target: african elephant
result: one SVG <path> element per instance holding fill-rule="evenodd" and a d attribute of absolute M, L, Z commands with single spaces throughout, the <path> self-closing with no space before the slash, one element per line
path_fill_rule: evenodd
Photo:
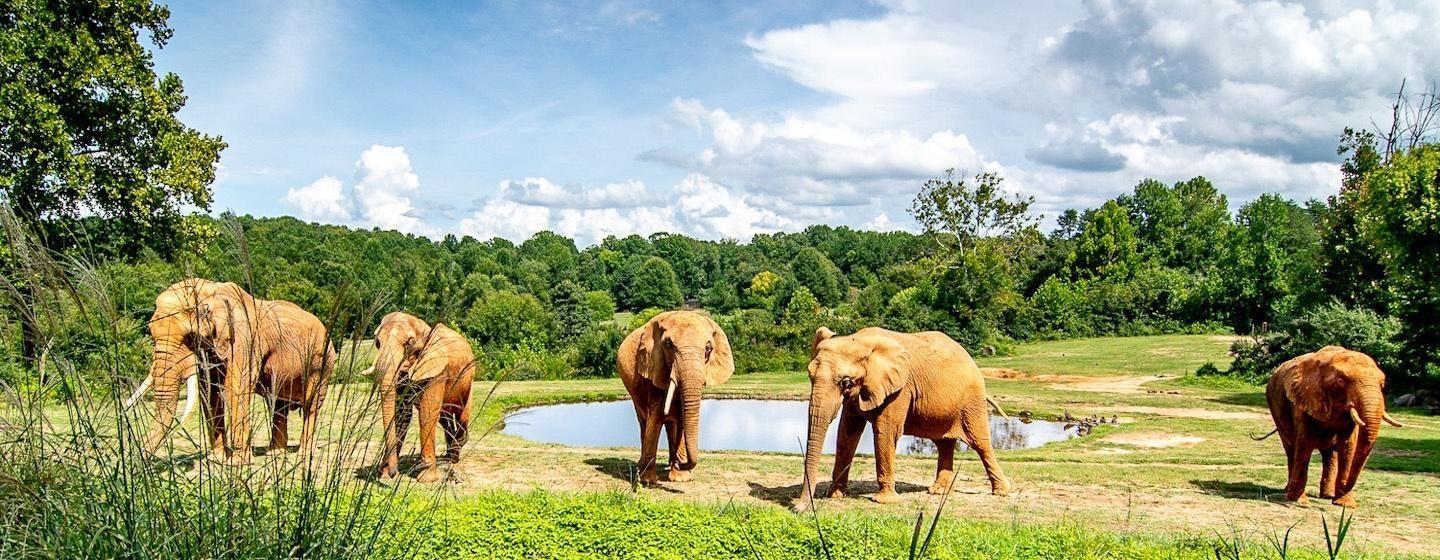
<path fill-rule="evenodd" d="M 198 383 L 202 376 L 196 376 L 201 366 L 196 353 L 196 331 L 198 326 L 195 311 L 201 301 L 221 291 L 244 293 L 238 285 L 231 283 L 221 283 L 199 278 L 190 278 L 171 285 L 157 296 L 155 303 L 156 308 L 148 325 L 154 344 L 151 367 L 147 376 L 127 400 L 126 406 L 131 408 L 152 386 L 154 391 L 155 415 L 146 438 L 145 450 L 152 453 L 160 446 L 171 427 L 177 406 L 178 389 L 183 381 L 187 386 L 187 402 L 180 419 L 181 425 L 188 418 L 198 400 Z M 206 364 L 208 370 L 219 364 Z"/>
<path fill-rule="evenodd" d="M 1319 497 L 1332 499 L 1332 503 L 1347 507 L 1355 507 L 1354 486 L 1376 442 L 1382 421 L 1397 427 L 1403 426 L 1387 414 L 1383 394 L 1386 376 L 1370 356 L 1337 346 L 1327 346 L 1318 351 L 1293 358 L 1279 366 L 1267 385 L 1266 396 L 1276 428 L 1270 435 L 1279 432 L 1286 453 L 1288 472 L 1285 499 L 1291 501 L 1306 501 L 1304 491 L 1312 452 L 1319 449 L 1323 462 Z"/>
<path fill-rule="evenodd" d="M 220 290 L 198 303 L 196 320 L 202 370 L 210 372 L 205 384 L 210 409 L 206 416 L 210 437 L 210 458 L 238 465 L 249 464 L 252 456 L 249 408 L 254 395 L 258 393 L 271 404 L 272 431 L 269 449 L 277 452 L 286 450 L 289 412 L 299 410 L 303 415 L 303 425 L 299 451 L 305 454 L 313 453 L 317 420 L 336 359 L 336 351 L 328 339 L 326 326 L 312 314 L 290 302 L 261 300 L 239 290 Z M 218 368 L 205 368 L 206 363 L 220 364 Z"/>
<path fill-rule="evenodd" d="M 900 333 L 878 328 L 866 328 L 848 336 L 838 336 L 823 326 L 815 332 L 808 370 L 811 382 L 808 437 L 805 454 L 803 490 L 795 509 L 807 509 L 817 487 L 818 464 L 829 425 L 840 412 L 835 463 L 829 497 L 844 496 L 857 445 L 867 422 L 872 425 L 879 491 L 872 499 L 880 504 L 896 501 L 893 461 L 901 434 L 933 439 L 939 454 L 936 478 L 929 490 L 933 495 L 949 492 L 953 481 L 953 457 L 957 439 L 975 449 L 986 471 L 993 495 L 1004 496 L 1010 489 L 991 448 L 987 402 L 999 412 L 999 407 L 987 397 L 984 381 L 974 361 L 962 346 L 940 332 Z"/>
<path fill-rule="evenodd" d="M 189 396 L 182 422 L 200 396 L 197 388 L 202 382 L 207 403 L 206 423 L 211 458 L 242 464 L 250 462 L 248 413 L 251 397 L 257 392 L 270 398 L 272 409 L 271 450 L 285 450 L 289 412 L 298 408 L 305 415 L 300 450 L 311 452 L 317 416 L 336 355 L 326 336 L 326 328 L 317 318 L 290 302 L 257 300 L 237 285 L 192 278 L 172 285 L 159 295 L 149 329 L 156 344 L 150 374 L 126 403 L 131 406 L 153 384 L 157 411 L 145 443 L 146 452 L 156 451 L 170 429 L 176 406 L 176 393 L 182 378 L 188 382 Z M 225 415 L 228 408 L 231 417 L 231 430 L 226 429 Z"/>
<path fill-rule="evenodd" d="M 688 481 L 698 460 L 699 418 L 702 387 L 724 384 L 733 374 L 734 363 L 728 338 L 719 325 L 705 315 L 691 311 L 672 311 L 659 314 L 627 336 L 617 351 L 617 370 L 634 404 L 641 435 L 641 455 L 638 464 L 641 483 L 652 484 L 658 480 L 656 458 L 660 430 L 663 426 L 667 435 L 669 456 L 667 481 Z M 682 405 L 674 409 L 672 402 L 677 391 Z"/>
<path fill-rule="evenodd" d="M 436 482 L 441 478 L 436 459 L 435 430 L 437 422 L 443 427 L 446 440 L 446 458 L 451 464 L 459 461 L 461 451 L 467 440 L 471 408 L 471 388 L 476 368 L 473 352 L 469 343 L 462 335 L 441 323 L 432 327 L 417 317 L 401 312 L 392 312 L 385 316 L 376 331 L 375 342 L 378 352 L 373 370 L 381 394 L 382 418 L 385 428 L 385 445 L 379 473 L 383 479 L 397 476 L 399 452 L 414 409 L 418 408 L 420 417 L 421 463 L 415 467 L 421 471 L 416 479 L 421 482 Z"/>

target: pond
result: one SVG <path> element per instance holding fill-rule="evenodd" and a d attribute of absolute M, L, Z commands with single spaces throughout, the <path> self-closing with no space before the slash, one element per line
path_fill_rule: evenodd
<path fill-rule="evenodd" d="M 803 453 L 808 421 L 808 401 L 741 399 L 704 399 L 701 406 L 701 450 L 737 450 Z M 508 417 L 502 432 L 538 442 L 591 447 L 639 447 L 639 429 L 633 406 L 628 400 L 608 402 L 563 404 L 540 406 L 523 409 Z M 1076 437 L 1075 428 L 1058 422 L 1036 421 L 1025 423 L 1018 419 L 992 416 L 990 422 L 993 448 L 997 450 L 1026 449 Z M 904 436 L 899 443 L 899 452 L 905 454 L 935 454 L 935 446 L 930 440 Z M 861 439 L 858 453 L 873 454 L 873 439 L 868 425 Z M 834 453 L 837 417 L 826 434 L 825 453 Z M 663 434 L 660 445 L 663 455 L 665 446 Z M 958 448 L 969 451 L 962 443 Z"/>

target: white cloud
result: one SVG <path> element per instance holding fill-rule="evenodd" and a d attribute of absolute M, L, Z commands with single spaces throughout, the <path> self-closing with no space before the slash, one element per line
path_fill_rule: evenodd
<path fill-rule="evenodd" d="M 526 178 L 518 181 L 510 180 L 501 182 L 500 187 L 501 195 L 506 198 L 527 204 L 560 208 L 625 208 L 652 205 L 662 202 L 647 191 L 644 184 L 638 181 L 630 181 L 619 183 L 612 183 L 599 187 L 585 187 L 575 184 L 563 186 L 556 185 L 545 178 Z"/>
<path fill-rule="evenodd" d="M 489 199 L 470 216 L 460 221 L 456 227 L 459 234 L 471 236 L 484 241 L 497 236 L 519 242 L 549 227 L 551 213 L 549 208 L 523 204 L 503 199 Z"/>
<path fill-rule="evenodd" d="M 741 194 L 702 175 L 692 173 L 664 193 L 651 194 L 639 180 L 622 183 L 628 192 L 646 193 L 641 204 L 633 196 L 619 196 L 613 184 L 592 191 L 578 186 L 566 187 L 563 192 L 575 195 L 573 199 L 537 194 L 548 192 L 555 184 L 544 178 L 528 178 L 523 181 L 501 182 L 500 196 L 486 199 L 478 210 L 458 224 L 459 233 L 483 239 L 497 236 L 519 242 L 544 229 L 574 238 L 582 246 L 598 243 L 607 236 L 648 235 L 659 232 L 681 233 L 705 239 L 733 238 L 747 241 L 753 234 L 774 232 L 794 224 L 774 212 L 756 207 L 748 195 Z M 518 188 L 514 185 L 528 185 L 532 188 Z"/>
<path fill-rule="evenodd" d="M 350 203 L 343 191 L 343 183 L 333 176 L 325 176 L 304 187 L 289 189 L 285 197 L 285 202 L 297 211 L 302 218 L 314 221 L 337 222 L 348 222 L 351 218 Z"/>
<path fill-rule="evenodd" d="M 432 230 L 422 222 L 409 196 L 420 189 L 419 177 L 412 172 L 409 158 L 403 147 L 374 145 L 362 153 L 356 164 L 356 175 L 357 183 L 354 188 L 360 215 L 364 223 L 385 229 L 392 229 L 407 233 L 426 234 Z"/>
<path fill-rule="evenodd" d="M 432 225 L 425 222 L 411 197 L 420 191 L 419 177 L 411 169 L 409 157 L 402 146 L 373 145 L 361 154 L 355 165 L 355 185 L 348 190 L 339 179 L 332 176 L 324 176 L 304 187 L 288 189 L 283 201 L 306 219 L 396 230 L 406 233 L 432 235 L 438 231 Z"/>

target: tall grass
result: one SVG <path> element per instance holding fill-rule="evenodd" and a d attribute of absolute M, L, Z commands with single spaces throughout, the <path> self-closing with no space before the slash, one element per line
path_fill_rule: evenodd
<path fill-rule="evenodd" d="M 38 381 L 23 387 L 0 385 L 0 558 L 373 558 L 401 556 L 405 534 L 422 528 L 439 493 L 411 491 L 408 483 L 378 484 L 368 479 L 364 466 L 380 451 L 368 445 L 378 403 L 373 391 L 335 386 L 320 413 L 319 448 L 314 454 L 258 454 L 252 467 L 229 467 L 204 459 L 205 446 L 179 425 L 163 448 L 153 456 L 142 451 L 149 418 L 137 408 L 127 410 L 121 400 L 132 380 L 145 375 L 124 357 L 123 341 L 134 337 L 136 327 L 116 305 L 108 281 L 83 259 L 51 254 L 0 206 L 0 222 L 7 248 L 0 288 L 9 305 L 38 337 L 40 356 L 32 365 Z M 114 387 L 95 391 L 96 378 Z M 61 339 L 81 335 L 84 345 Z M 380 306 L 372 305 L 365 311 L 373 316 Z"/>

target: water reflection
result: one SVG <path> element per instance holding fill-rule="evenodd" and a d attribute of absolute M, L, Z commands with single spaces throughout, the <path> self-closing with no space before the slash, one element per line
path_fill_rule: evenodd
<path fill-rule="evenodd" d="M 803 401 L 739 399 L 708 399 L 702 401 L 702 425 L 700 447 L 705 450 L 739 450 L 801 453 L 807 432 L 808 403 Z M 615 402 L 562 404 L 526 408 L 509 418 L 502 432 L 535 441 L 573 446 L 602 447 L 639 447 L 639 430 L 633 406 L 628 400 Z M 992 445 L 998 450 L 1031 448 L 1075 437 L 1075 430 L 1057 422 L 1033 421 L 1027 424 L 1018 419 L 992 416 L 990 422 Z M 906 454 L 935 454 L 933 441 L 906 436 L 899 441 L 898 452 Z M 868 425 L 858 448 L 859 453 L 873 454 L 873 440 Z M 835 427 L 833 422 L 826 438 L 825 453 L 834 453 Z M 969 450 L 961 443 L 960 449 Z"/>

